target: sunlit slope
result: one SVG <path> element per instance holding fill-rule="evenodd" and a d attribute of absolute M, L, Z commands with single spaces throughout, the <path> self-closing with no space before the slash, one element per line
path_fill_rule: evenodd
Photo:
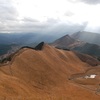
<path fill-rule="evenodd" d="M 43 98 L 47 100 L 64 100 L 62 99 L 68 100 L 66 99 L 73 100 L 99 100 L 100 98 L 100 97 L 95 94 L 91 91 L 75 84 L 70 82 L 69 78 L 71 74 L 80 73 L 84 72 L 89 66 L 89 68 L 92 67 L 88 64 L 81 61 L 73 52 L 69 51 L 60 50 L 44 44 L 42 50 L 35 50 L 27 48 L 24 48 L 19 51 L 13 58 L 11 62 L 7 65 L 0 67 L 0 96 L 7 97 L 11 96 L 12 97 L 16 97 L 20 96 L 25 97 L 31 97 L 31 99 L 27 99 L 29 100 L 33 100 L 32 98 L 42 98 L 39 100 L 43 100 Z M 84 93 L 84 97 L 83 95 Z"/>

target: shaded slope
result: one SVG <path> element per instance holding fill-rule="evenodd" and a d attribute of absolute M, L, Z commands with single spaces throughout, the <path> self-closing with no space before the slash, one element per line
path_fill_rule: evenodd
<path fill-rule="evenodd" d="M 72 73 L 73 74 L 83 72 L 90 67 L 92 67 L 90 65 L 81 61 L 73 52 L 69 51 L 60 50 L 44 44 L 42 50 L 38 50 L 38 51 L 32 49 L 26 48 L 21 49 L 13 58 L 11 62 L 7 65 L 0 67 L 0 74 L 3 74 L 1 78 L 0 79 L 1 80 L 0 85 L 0 90 L 5 91 L 0 93 L 0 96 L 4 96 L 9 97 L 7 96 L 16 97 L 18 96 L 27 97 L 25 96 L 33 98 L 32 99 L 35 98 L 40 98 L 40 100 L 43 100 L 43 98 L 47 100 L 57 100 L 61 99 L 80 100 L 99 100 L 100 98 L 100 97 L 99 97 L 89 90 L 83 88 L 70 82 L 68 79 Z M 2 88 L 2 83 L 4 87 L 5 85 L 5 88 Z M 9 92 L 9 91 L 13 91 L 12 90 L 17 92 Z M 12 89 L 10 90 L 9 90 L 9 86 Z M 84 93 L 84 97 L 83 95 Z"/>
<path fill-rule="evenodd" d="M 82 53 L 83 53 L 97 57 L 100 57 L 100 46 L 99 46 L 95 44 L 85 43 L 85 44 L 81 46 L 77 46 L 72 49 L 78 51 Z"/>
<path fill-rule="evenodd" d="M 68 48 L 66 49 L 74 49 L 75 47 L 79 47 L 84 45 L 85 43 L 85 42 L 77 40 L 73 38 L 68 35 L 66 35 L 56 40 L 52 43 L 51 44 L 52 46 L 64 49 Z"/>
<path fill-rule="evenodd" d="M 76 40 L 72 38 L 68 35 L 66 35 L 54 41 L 51 45 L 52 45 L 56 47 L 65 48 L 71 44 L 73 44 L 75 41 Z"/>
<path fill-rule="evenodd" d="M 83 54 L 78 52 L 74 52 L 80 59 L 81 60 L 84 62 L 85 62 L 92 66 L 96 66 L 100 65 L 100 61 L 98 61 L 98 60 L 94 58 L 89 55 Z"/>

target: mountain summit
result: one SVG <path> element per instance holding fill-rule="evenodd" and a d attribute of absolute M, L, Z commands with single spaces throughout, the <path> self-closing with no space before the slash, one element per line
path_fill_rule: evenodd
<path fill-rule="evenodd" d="M 65 47 L 69 45 L 74 43 L 75 41 L 75 39 L 74 39 L 68 35 L 66 35 L 56 40 L 52 43 L 53 46 L 58 47 Z"/>

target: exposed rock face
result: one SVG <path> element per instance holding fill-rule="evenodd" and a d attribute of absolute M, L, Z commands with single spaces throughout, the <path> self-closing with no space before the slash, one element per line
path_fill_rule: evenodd
<path fill-rule="evenodd" d="M 44 42 L 42 42 L 36 46 L 35 49 L 36 50 L 42 50 L 44 45 Z"/>

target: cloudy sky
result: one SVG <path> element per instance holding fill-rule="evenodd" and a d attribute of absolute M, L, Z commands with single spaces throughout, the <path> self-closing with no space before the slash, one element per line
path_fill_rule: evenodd
<path fill-rule="evenodd" d="M 47 34 L 52 34 L 56 33 L 60 34 L 63 33 L 63 34 L 67 33 L 71 33 L 79 31 L 84 31 L 82 30 L 88 31 L 100 33 L 100 0 L 0 0 L 0 32 L 5 33 L 11 33 L 30 32 L 36 33 Z"/>

